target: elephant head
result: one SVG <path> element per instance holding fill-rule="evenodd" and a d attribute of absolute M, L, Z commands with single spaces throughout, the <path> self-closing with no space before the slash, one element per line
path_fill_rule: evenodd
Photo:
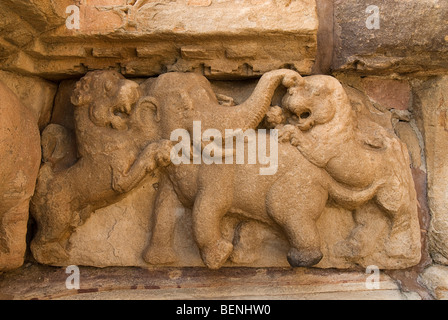
<path fill-rule="evenodd" d="M 194 73 L 179 73 L 175 72 L 163 74 L 156 79 L 151 79 L 141 86 L 146 87 L 145 96 L 140 101 L 136 109 L 146 109 L 151 110 L 159 124 L 163 139 L 170 139 L 170 134 L 175 130 L 181 128 L 186 130 L 193 136 L 193 121 L 200 121 L 203 132 L 208 129 L 216 129 L 221 133 L 221 137 L 226 137 L 226 130 L 233 130 L 237 132 L 243 132 L 249 129 L 256 129 L 265 116 L 270 107 L 272 98 L 277 88 L 281 85 L 287 88 L 297 86 L 302 77 L 297 72 L 287 69 L 281 69 L 265 73 L 260 79 L 253 92 L 247 100 L 238 105 L 234 105 L 229 97 L 218 96 L 213 92 L 211 84 L 204 76 Z"/>
<path fill-rule="evenodd" d="M 96 125 L 102 127 L 110 127 L 117 130 L 126 130 L 128 127 L 128 117 L 132 111 L 133 105 L 137 102 L 141 95 L 141 91 L 137 83 L 126 79 L 122 75 L 115 71 L 93 71 L 84 76 L 77 84 L 71 99 L 72 103 L 77 107 L 89 107 L 89 119 Z"/>

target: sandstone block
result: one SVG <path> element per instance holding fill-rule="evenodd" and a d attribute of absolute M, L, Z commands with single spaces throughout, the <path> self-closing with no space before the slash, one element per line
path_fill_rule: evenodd
<path fill-rule="evenodd" d="M 113 68 L 128 76 L 152 76 L 168 71 L 195 71 L 216 79 L 254 78 L 268 71 L 288 66 L 304 74 L 311 74 L 316 58 L 318 19 L 315 0 L 285 1 L 245 1 L 241 2 L 225 1 L 177 1 L 87 1 L 79 5 L 80 30 L 69 29 L 57 19 L 49 20 L 54 22 L 54 30 L 35 36 L 32 32 L 20 59 L 6 56 L 2 68 L 40 76 L 50 79 L 62 79 L 68 75 L 84 75 L 88 70 Z M 59 1 L 54 9 L 59 15 L 69 4 Z M 120 47 L 115 46 L 115 41 L 120 41 Z M 27 15 L 23 19 L 33 19 Z"/>
<path fill-rule="evenodd" d="M 448 269 L 446 266 L 438 265 L 432 265 L 423 272 L 419 277 L 419 282 L 423 284 L 427 288 L 428 288 L 434 297 L 438 300 L 448 300 Z"/>
<path fill-rule="evenodd" d="M 414 128 L 409 123 L 405 122 L 398 122 L 395 126 L 395 131 L 397 135 L 407 146 L 411 159 L 411 163 L 414 168 L 422 168 L 422 156 L 423 158 L 422 149 L 420 143 Z"/>
<path fill-rule="evenodd" d="M 379 79 L 369 77 L 363 79 L 363 85 L 368 96 L 376 103 L 380 104 L 383 108 L 387 109 L 391 109 L 406 110 L 410 107 L 411 97 L 411 88 L 408 82 L 399 80 Z"/>
<path fill-rule="evenodd" d="M 437 263 L 444 264 L 448 264 L 448 197 L 446 193 L 448 177 L 448 168 L 447 163 L 448 159 L 446 151 L 448 147 L 447 112 L 448 106 L 446 103 L 448 100 L 447 92 L 448 88 L 448 77 L 440 77 L 420 83 L 415 89 L 415 103 L 414 110 L 420 115 L 425 143 L 425 150 L 428 179 L 428 198 L 431 215 L 431 226 L 429 236 L 430 251 L 433 258 Z"/>
<path fill-rule="evenodd" d="M 379 74 L 404 73 L 439 73 L 448 68 L 446 57 L 448 48 L 444 39 L 448 33 L 448 25 L 447 21 L 448 11 L 448 3 L 444 1 L 423 0 L 411 1 L 404 1 L 396 0 L 373 2 L 366 0 L 335 0 L 334 5 L 335 15 L 335 52 L 333 64 L 333 70 L 354 70 L 365 73 Z"/>

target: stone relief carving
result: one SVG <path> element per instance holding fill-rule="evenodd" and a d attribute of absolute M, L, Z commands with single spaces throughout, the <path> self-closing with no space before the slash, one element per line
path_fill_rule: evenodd
<path fill-rule="evenodd" d="M 347 191 L 369 190 L 367 198 L 356 197 L 356 191 L 346 197 L 334 196 L 334 200 L 344 207 L 354 209 L 367 200 L 373 199 L 390 219 L 391 226 L 387 250 L 391 256 L 411 255 L 414 250 L 419 247 L 418 224 L 415 219 L 417 215 L 416 196 L 411 173 L 409 169 L 410 160 L 406 146 L 393 135 L 376 123 L 356 118 L 343 87 L 336 79 L 329 76 L 310 76 L 301 81 L 298 87 L 291 88 L 283 100 L 283 112 L 287 115 L 283 118 L 288 124 L 276 123 L 281 140 L 289 141 L 313 164 L 327 172 L 333 180 L 347 187 Z M 352 236 L 345 245 L 347 254 L 360 254 L 369 239 L 362 235 L 362 226 L 354 230 Z M 403 242 L 410 244 L 408 253 L 403 253 Z"/>
<path fill-rule="evenodd" d="M 78 83 L 72 101 L 75 106 L 77 156 L 78 160 L 72 165 L 61 166 L 70 150 L 69 136 L 64 127 L 54 124 L 49 125 L 42 134 L 43 156 L 44 164 L 39 173 L 35 194 L 32 200 L 32 211 L 39 225 L 38 232 L 31 244 L 34 255 L 39 259 L 56 260 L 66 256 L 67 242 L 74 228 L 83 223 L 91 211 L 117 201 L 150 171 L 154 170 L 157 165 L 164 165 L 165 161 L 162 154 L 165 148 L 169 160 L 169 149 L 163 141 L 159 141 L 159 133 L 147 125 L 145 116 L 139 113 L 142 109 L 132 108 L 139 99 L 141 94 L 138 85 L 115 72 L 96 71 L 89 74 Z M 133 160 L 140 154 L 139 158 L 144 162 L 145 170 L 136 176 L 132 166 Z M 114 182 L 120 180 L 119 186 Z"/>
<path fill-rule="evenodd" d="M 13 269 L 21 266 L 25 258 L 27 226 L 29 213 L 29 201 L 33 193 L 41 156 L 40 149 L 40 140 L 38 122 L 32 111 L 27 109 L 18 98 L 4 83 L 0 81 L 0 148 L 1 156 L 0 177 L 1 181 L 0 186 L 0 271 Z"/>
<path fill-rule="evenodd" d="M 32 202 L 32 211 L 38 225 L 38 232 L 30 247 L 37 260 L 59 265 L 69 260 L 72 234 L 95 210 L 123 199 L 149 174 L 158 173 L 160 177 L 152 212 L 147 213 L 152 225 L 147 245 L 141 254 L 146 263 L 153 265 L 171 265 L 176 263 L 175 233 L 179 207 L 191 209 L 192 228 L 190 235 L 199 249 L 204 264 L 211 269 L 218 269 L 230 260 L 235 264 L 249 265 L 256 259 L 264 229 L 271 230 L 288 243 L 287 261 L 293 267 L 306 266 L 339 267 L 335 257 L 363 265 L 368 263 L 391 268 L 401 268 L 417 264 L 420 258 L 420 236 L 416 199 L 406 146 L 381 126 L 354 113 L 340 82 L 330 76 L 312 76 L 303 78 L 294 71 L 283 69 L 265 73 L 248 99 L 237 106 L 231 97 L 214 93 L 208 79 L 195 73 L 168 73 L 137 84 L 112 71 L 97 71 L 87 74 L 77 85 L 72 98 L 75 109 L 77 160 L 73 165 L 64 161 L 70 151 L 71 142 L 62 126 L 50 125 L 43 133 L 44 164 L 40 171 L 35 195 Z M 227 129 L 248 129 L 275 128 L 279 130 L 278 169 L 274 175 L 259 175 L 260 164 L 174 164 L 169 161 L 174 141 L 170 141 L 173 130 L 183 129 L 193 135 L 193 121 L 201 121 L 201 133 L 210 128 L 222 133 Z M 321 216 L 332 208 L 353 213 L 354 224 L 348 236 L 337 242 L 331 251 L 322 244 L 326 242 L 321 233 Z M 382 221 L 384 239 L 372 244 L 378 230 L 371 224 L 376 218 Z M 273 97 L 282 87 L 288 90 L 279 106 L 271 106 Z M 269 133 L 257 131 L 256 139 L 266 138 Z"/>

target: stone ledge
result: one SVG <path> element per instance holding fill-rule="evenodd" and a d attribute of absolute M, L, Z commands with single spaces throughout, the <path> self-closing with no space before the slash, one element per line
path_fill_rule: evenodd
<path fill-rule="evenodd" d="M 408 1 L 395 0 L 377 1 L 379 12 L 379 29 L 368 29 L 365 22 L 372 13 L 365 12 L 369 5 L 376 4 L 366 0 L 334 0 L 335 16 L 335 51 L 333 63 L 333 69 L 337 71 L 355 70 L 365 74 L 419 73 L 430 74 L 446 73 L 448 69 L 448 63 L 446 57 L 448 53 L 448 42 L 445 38 L 448 34 L 448 1 L 430 1 L 426 0 Z"/>
<path fill-rule="evenodd" d="M 29 264 L 18 270 L 4 274 L 0 282 L 0 298 L 20 300 L 40 299 L 45 300 L 57 299 L 62 300 L 93 300 L 118 299 L 122 300 L 199 299 L 243 299 L 280 300 L 296 299 L 345 300 L 358 299 L 396 300 L 421 299 L 415 292 L 403 293 L 393 279 L 383 273 L 380 278 L 380 289 L 370 290 L 365 286 L 368 275 L 360 271 L 344 272 L 329 270 L 278 268 L 266 269 L 244 268 L 224 268 L 219 271 L 211 271 L 204 268 L 173 268 L 151 269 L 127 268 L 109 268 L 101 269 L 80 267 L 80 290 L 66 290 L 65 281 L 69 275 L 65 273 L 65 268 L 58 268 Z"/>
<path fill-rule="evenodd" d="M 210 1 L 203 5 L 204 1 L 168 1 L 154 2 L 138 1 L 133 6 L 122 0 L 110 2 L 82 2 L 80 6 L 80 30 L 70 30 L 57 19 L 52 29 L 37 35 L 33 34 L 15 54 L 5 55 L 1 61 L 3 69 L 31 75 L 37 75 L 50 80 L 57 80 L 84 75 L 88 70 L 114 68 L 127 76 L 153 76 L 169 71 L 178 71 L 182 72 L 197 71 L 213 79 L 253 78 L 273 69 L 288 67 L 298 70 L 301 74 L 310 74 L 316 59 L 318 20 L 315 0 L 287 1 L 256 1 L 239 3 Z M 58 5 L 58 11 L 65 10 L 66 2 Z M 11 53 L 9 46 L 3 45 L 3 51 Z M 26 16 L 27 21 L 34 18 Z"/>

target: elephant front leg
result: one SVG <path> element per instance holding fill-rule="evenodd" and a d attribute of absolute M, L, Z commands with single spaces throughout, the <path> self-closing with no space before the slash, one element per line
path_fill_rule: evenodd
<path fill-rule="evenodd" d="M 182 206 L 174 190 L 170 180 L 167 176 L 163 176 L 160 184 L 160 188 L 156 198 L 153 221 L 152 235 L 150 243 L 143 255 L 144 260 L 149 263 L 154 265 L 163 264 L 167 264 L 175 262 L 176 256 L 174 249 L 174 236 L 176 221 L 176 213 Z"/>
<path fill-rule="evenodd" d="M 221 232 L 221 220 L 231 207 L 233 198 L 233 185 L 234 165 L 219 165 L 213 164 L 201 167 L 200 176 L 200 184 L 199 191 L 194 204 L 193 211 L 193 224 L 195 240 L 201 252 L 202 258 L 207 267 L 211 269 L 219 269 L 226 261 L 232 252 L 233 248 L 233 244 L 223 238 Z"/>

